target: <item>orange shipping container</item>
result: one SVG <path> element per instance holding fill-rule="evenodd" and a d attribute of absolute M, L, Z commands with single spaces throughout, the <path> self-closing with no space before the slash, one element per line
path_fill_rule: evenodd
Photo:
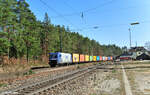
<path fill-rule="evenodd" d="M 111 60 L 113 60 L 113 57 L 111 57 Z"/>
<path fill-rule="evenodd" d="M 73 60 L 73 62 L 79 62 L 79 54 L 72 54 Z"/>
<path fill-rule="evenodd" d="M 89 60 L 89 55 L 85 55 L 85 61 L 88 62 Z"/>
<path fill-rule="evenodd" d="M 84 62 L 85 60 L 85 56 L 81 54 L 80 57 L 80 62 Z"/>
<path fill-rule="evenodd" d="M 105 57 L 105 61 L 108 61 L 108 57 Z"/>
<path fill-rule="evenodd" d="M 101 55 L 100 57 L 100 61 L 104 60 L 103 59 Z"/>
<path fill-rule="evenodd" d="M 96 56 L 93 56 L 93 61 L 96 61 Z"/>

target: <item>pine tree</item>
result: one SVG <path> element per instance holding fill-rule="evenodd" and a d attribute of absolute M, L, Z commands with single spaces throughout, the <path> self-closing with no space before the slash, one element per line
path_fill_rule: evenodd
<path fill-rule="evenodd" d="M 33 57 L 29 55 L 33 53 L 29 50 L 33 49 L 38 50 L 34 47 L 36 47 L 40 44 L 39 43 L 37 39 L 37 35 L 38 36 L 37 32 L 35 31 L 37 22 L 36 23 L 36 19 L 33 13 L 30 11 L 29 6 L 25 1 L 26 0 L 19 0 L 18 3 L 18 10 L 17 8 L 18 14 L 18 19 L 20 31 L 19 30 L 19 35 L 22 40 L 23 38 L 23 41 L 26 47 L 26 54 L 27 62 L 29 61 L 29 57 Z M 25 50 L 24 49 L 24 45 L 23 48 L 22 46 L 18 48 L 22 48 L 22 50 L 21 51 Z M 23 53 L 25 53 L 24 51 Z"/>
<path fill-rule="evenodd" d="M 0 39 L 2 42 L 3 45 L 4 43 L 5 49 L 7 49 L 8 60 L 10 57 L 10 52 L 11 44 L 13 43 L 11 43 L 13 39 L 14 35 L 15 28 L 16 24 L 16 16 L 15 12 L 17 1 L 15 0 L 1 0 L 0 3 L 0 8 L 1 6 L 0 11 L 1 12 L 0 15 L 1 13 L 0 17 L 1 15 L 0 22 L 1 22 L 0 25 L 2 32 L 1 30 L 1 34 L 4 34 L 2 38 Z"/>
<path fill-rule="evenodd" d="M 51 23 L 47 13 L 45 13 L 45 17 L 43 23 L 43 30 L 41 34 L 42 35 L 41 39 L 43 43 L 42 45 L 43 49 L 43 53 L 46 57 L 48 53 L 48 48 L 49 42 L 48 35 L 50 31 L 50 25 Z"/>

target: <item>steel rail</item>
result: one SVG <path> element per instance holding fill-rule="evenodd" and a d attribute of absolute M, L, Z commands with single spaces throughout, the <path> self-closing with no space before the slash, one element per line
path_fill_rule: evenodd
<path fill-rule="evenodd" d="M 56 86 L 57 85 L 63 83 L 67 81 L 78 77 L 83 75 L 96 69 L 97 66 L 100 66 L 98 65 L 93 65 L 95 66 L 85 67 L 87 68 L 78 69 L 74 71 L 67 73 L 54 77 L 53 77 L 49 79 L 43 80 L 40 82 L 31 84 L 21 87 L 7 91 L 6 91 L 0 94 L 3 95 L 33 95 L 37 93 L 39 93 L 47 89 L 49 89 Z"/>

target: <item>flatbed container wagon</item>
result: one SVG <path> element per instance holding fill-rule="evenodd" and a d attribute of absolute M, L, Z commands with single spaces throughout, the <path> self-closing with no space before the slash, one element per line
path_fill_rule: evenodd
<path fill-rule="evenodd" d="M 108 61 L 108 57 L 105 57 L 105 61 Z"/>
<path fill-rule="evenodd" d="M 111 60 L 113 60 L 113 57 L 111 57 Z"/>
<path fill-rule="evenodd" d="M 96 61 L 100 61 L 100 56 L 97 56 L 96 59 Z"/>
<path fill-rule="evenodd" d="M 93 61 L 93 56 L 90 56 L 89 61 L 93 62 L 91 61 Z"/>
<path fill-rule="evenodd" d="M 104 60 L 103 59 L 102 55 L 101 57 L 100 55 L 100 61 Z"/>
<path fill-rule="evenodd" d="M 85 62 L 85 55 L 81 54 L 80 55 L 80 62 Z"/>
<path fill-rule="evenodd" d="M 94 62 L 97 61 L 96 58 L 97 60 L 96 56 L 93 56 L 93 60 Z"/>
<path fill-rule="evenodd" d="M 73 61 L 72 59 L 73 63 L 78 63 L 79 61 L 79 54 L 77 54 L 73 53 L 72 56 Z"/>
<path fill-rule="evenodd" d="M 85 55 L 85 62 L 89 62 L 89 55 Z"/>
<path fill-rule="evenodd" d="M 104 57 L 103 55 L 102 60 L 105 61 L 105 56 Z"/>
<path fill-rule="evenodd" d="M 107 57 L 107 60 L 110 61 L 111 61 L 111 57 Z"/>

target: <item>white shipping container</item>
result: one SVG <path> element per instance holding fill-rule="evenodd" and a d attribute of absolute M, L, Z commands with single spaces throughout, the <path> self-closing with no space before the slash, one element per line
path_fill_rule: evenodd
<path fill-rule="evenodd" d="M 104 55 L 102 58 L 103 62 L 105 59 Z"/>

